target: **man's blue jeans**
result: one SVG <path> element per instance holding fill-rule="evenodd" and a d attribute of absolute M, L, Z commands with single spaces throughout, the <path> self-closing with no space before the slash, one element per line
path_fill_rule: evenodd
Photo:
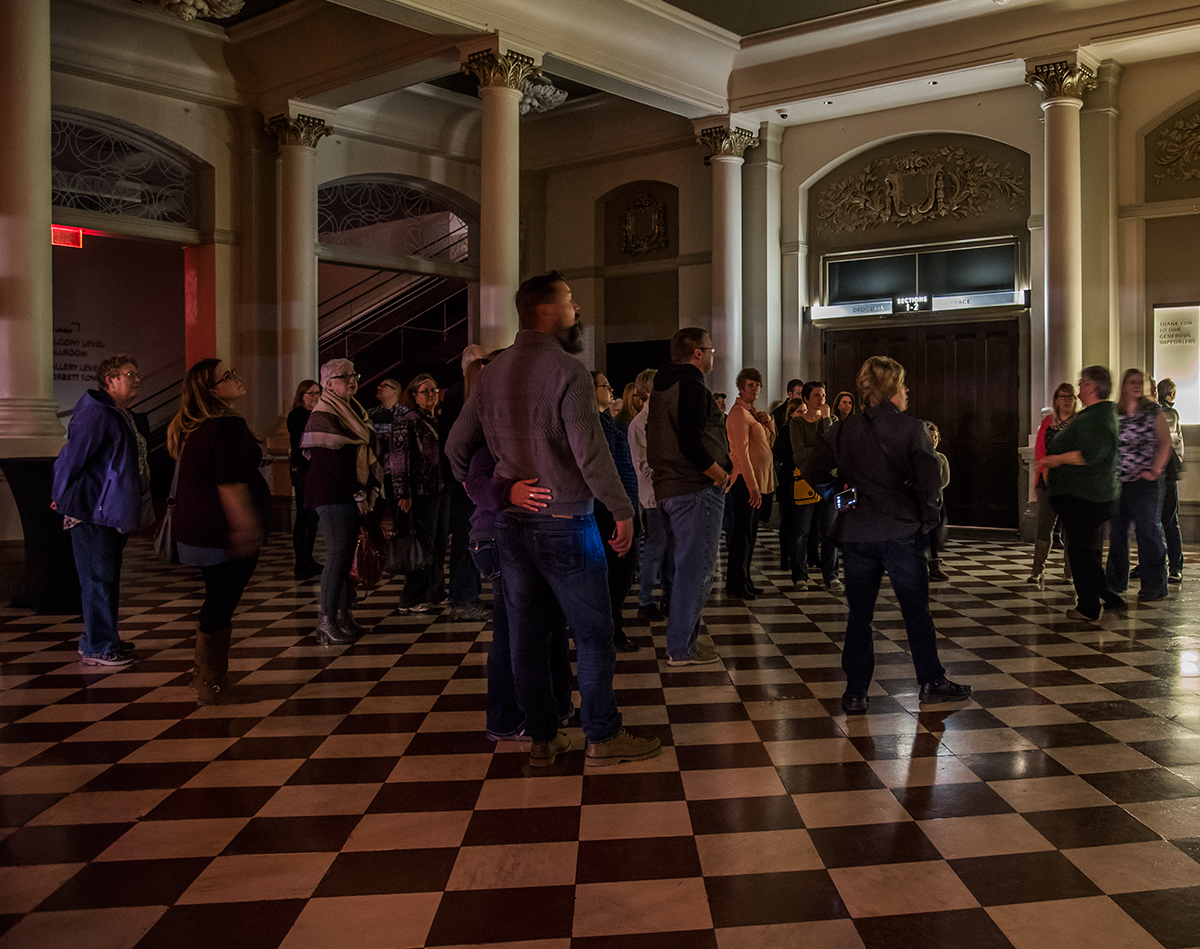
<path fill-rule="evenodd" d="M 102 656 L 121 641 L 118 630 L 119 586 L 124 550 L 128 537 L 114 528 L 85 522 L 77 525 L 69 531 L 81 589 L 84 630 L 79 639 L 79 653 L 83 656 Z"/>
<path fill-rule="evenodd" d="M 1141 596 L 1162 596 L 1167 594 L 1167 571 L 1165 542 L 1162 524 L 1163 482 L 1161 478 L 1154 481 L 1139 478 L 1133 481 L 1121 483 L 1121 494 L 1114 502 L 1110 528 L 1110 538 L 1106 575 L 1109 585 L 1117 592 L 1124 592 L 1129 584 L 1129 547 L 1128 536 L 1130 524 L 1134 525 L 1137 542 Z"/>
<path fill-rule="evenodd" d="M 527 718 L 517 702 L 514 679 L 509 625 L 504 599 L 504 588 L 496 542 L 492 539 L 471 541 L 469 553 L 479 574 L 491 580 L 493 596 L 492 637 L 487 656 L 487 683 L 486 716 L 488 731 L 497 736 L 509 735 L 521 729 Z M 559 717 L 563 718 L 571 713 L 572 675 L 566 629 L 560 611 L 555 604 L 551 644 L 552 651 L 550 669 L 553 689 Z"/>
<path fill-rule="evenodd" d="M 639 607 L 650 607 L 654 601 L 654 585 L 660 582 L 664 598 L 669 597 L 670 580 L 667 572 L 668 538 L 664 515 L 658 508 L 645 508 L 646 537 L 640 564 L 639 595 Z"/>
<path fill-rule="evenodd" d="M 561 608 L 576 644 L 577 672 L 583 730 L 588 742 L 603 742 L 613 737 L 623 726 L 614 691 L 615 652 L 605 553 L 593 515 L 566 517 L 504 511 L 497 514 L 496 533 L 509 631 L 517 703 L 526 711 L 528 736 L 535 742 L 551 741 L 559 731 L 558 709 L 554 693 L 552 669 L 555 599 Z"/>
<path fill-rule="evenodd" d="M 871 625 L 876 601 L 884 572 L 889 575 L 904 618 L 910 651 L 918 682 L 923 684 L 943 678 L 945 671 L 938 658 L 935 629 L 929 606 L 929 582 L 924 535 L 916 533 L 910 536 L 884 541 L 842 543 L 846 593 L 849 610 L 842 665 L 847 678 L 846 693 L 864 696 L 872 680 L 875 663 Z"/>
<path fill-rule="evenodd" d="M 725 502 L 724 492 L 714 485 L 694 493 L 660 500 L 659 507 L 665 517 L 674 559 L 674 570 L 671 583 L 670 608 L 667 624 L 667 653 L 669 658 L 680 659 L 695 655 L 700 616 L 711 591 L 720 538 Z"/>

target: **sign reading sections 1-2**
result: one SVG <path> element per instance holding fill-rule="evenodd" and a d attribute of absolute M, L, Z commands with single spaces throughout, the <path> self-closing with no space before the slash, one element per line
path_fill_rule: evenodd
<path fill-rule="evenodd" d="M 1172 378 L 1177 388 L 1175 407 L 1183 424 L 1200 424 L 1200 305 L 1154 307 L 1154 378 L 1160 381 L 1165 378 Z"/>

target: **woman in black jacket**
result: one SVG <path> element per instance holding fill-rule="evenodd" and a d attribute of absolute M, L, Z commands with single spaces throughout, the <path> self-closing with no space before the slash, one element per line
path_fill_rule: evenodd
<path fill-rule="evenodd" d="M 228 655 L 232 632 L 232 616 L 255 569 L 272 507 L 270 490 L 260 471 L 263 455 L 259 441 L 233 406 L 247 392 L 236 372 L 217 359 L 209 357 L 192 366 L 185 377 L 180 409 L 168 427 L 168 451 L 177 459 L 178 471 L 173 527 L 181 562 L 199 567 L 205 586 L 205 599 L 200 611 L 195 646 L 195 669 L 191 682 L 200 705 L 223 704 L 238 700 L 229 690 Z"/>

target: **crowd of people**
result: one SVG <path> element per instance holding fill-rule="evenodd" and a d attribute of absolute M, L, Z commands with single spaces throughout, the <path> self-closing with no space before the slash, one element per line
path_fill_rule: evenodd
<path fill-rule="evenodd" d="M 922 703 L 965 700 L 971 689 L 945 678 L 929 603 L 929 582 L 948 579 L 940 566 L 948 527 L 943 492 L 951 476 L 936 424 L 909 417 L 904 367 L 882 355 L 865 360 L 854 386 L 828 402 L 824 382 L 790 380 L 781 403 L 761 411 L 762 373 L 750 366 L 737 374 L 737 396 L 727 410 L 704 383 L 716 352 L 707 330 L 684 327 L 671 340 L 670 363 L 641 372 L 617 400 L 606 375 L 583 368 L 580 311 L 563 276 L 553 272 L 524 282 L 516 299 L 521 328 L 510 348 L 489 355 L 472 346 L 463 355 L 464 381 L 443 395 L 433 375 L 379 381 L 369 413 L 357 399 L 360 377 L 348 359 L 331 359 L 298 387 L 287 420 L 296 511 L 292 538 L 297 581 L 320 574 L 318 643 L 347 646 L 369 632 L 353 615 L 355 549 L 367 524 L 417 538 L 424 555 L 405 572 L 398 611 L 421 614 L 448 604 L 453 618 L 493 619 L 488 664 L 487 735 L 494 740 L 528 739 L 532 766 L 547 766 L 571 746 L 563 726 L 580 722 L 589 767 L 653 757 L 661 743 L 625 729 L 613 687 L 616 652 L 644 648 L 624 628 L 622 607 L 638 576 L 638 616 L 665 624 L 667 667 L 707 666 L 720 658 L 701 621 L 714 582 L 722 529 L 727 547 L 725 596 L 751 602 L 761 594 L 750 569 L 759 527 L 774 501 L 779 511 L 780 565 L 796 588 L 847 597 L 844 712 L 866 713 L 874 675 L 873 610 L 885 572 L 901 606 Z M 1077 389 L 1064 382 L 1036 436 L 1038 518 L 1031 583 L 1042 586 L 1056 528 L 1060 524 L 1078 602 L 1069 615 L 1095 624 L 1104 609 L 1121 610 L 1131 577 L 1140 580 L 1140 600 L 1160 600 L 1183 575 L 1176 489 L 1184 451 L 1171 380 L 1156 387 L 1138 370 L 1126 371 L 1115 403 L 1107 369 L 1085 367 Z M 227 670 L 233 615 L 253 574 L 271 515 L 261 440 L 236 409 L 246 390 L 237 372 L 211 357 L 189 368 L 167 442 L 176 466 L 171 499 L 178 559 L 199 571 L 206 592 L 196 623 L 193 688 L 201 705 L 239 701 Z M 72 416 L 67 444 L 56 463 L 52 502 L 70 531 L 85 603 L 79 653 L 84 664 L 124 666 L 136 658 L 117 630 L 121 557 L 129 533 L 153 525 L 146 428 L 130 409 L 141 383 L 135 360 L 122 354 L 106 361 Z M 568 636 L 575 640 L 580 709 L 573 708 Z M 1138 564 L 1129 569 L 1129 527 L 1138 539 Z M 492 606 L 480 601 L 481 577 L 492 585 Z M 1107 564 L 1102 561 L 1103 528 L 1111 520 Z M 323 565 L 313 558 L 317 531 L 323 538 Z"/>

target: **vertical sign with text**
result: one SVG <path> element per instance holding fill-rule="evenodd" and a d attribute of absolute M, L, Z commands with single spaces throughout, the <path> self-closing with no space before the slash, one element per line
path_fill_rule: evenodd
<path fill-rule="evenodd" d="M 1154 379 L 1159 380 L 1170 377 L 1177 385 L 1175 406 L 1183 424 L 1200 424 L 1200 305 L 1154 307 Z"/>

